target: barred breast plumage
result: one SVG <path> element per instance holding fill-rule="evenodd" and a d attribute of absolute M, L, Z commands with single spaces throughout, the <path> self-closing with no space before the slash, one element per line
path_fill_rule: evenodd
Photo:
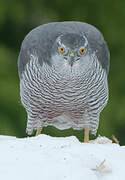
<path fill-rule="evenodd" d="M 54 63 L 58 61 L 56 53 L 51 58 L 52 63 L 42 61 L 42 65 L 40 59 L 36 45 L 32 52 L 28 49 L 28 53 L 29 59 L 22 70 L 20 74 L 20 89 L 21 101 L 27 112 L 28 116 L 27 129 L 27 133 L 30 134 L 35 130 L 41 127 L 51 125 L 61 129 L 73 128 L 74 129 L 82 129 L 87 126 L 91 131 L 94 135 L 96 133 L 98 126 L 100 113 L 103 109 L 107 103 L 108 99 L 108 95 L 107 74 L 108 70 L 103 66 L 107 66 L 105 62 L 99 62 L 99 56 L 101 59 L 101 55 L 98 55 L 98 49 L 91 51 L 91 45 L 88 49 L 88 54 L 83 58 L 86 60 L 79 65 L 76 64 L 69 68 L 67 65 L 62 66 L 62 61 L 59 63 Z M 22 51 L 25 51 L 24 45 Z M 103 36 L 99 33 L 100 38 Z M 82 63 L 85 65 L 81 68 Z M 19 58 L 21 59 L 21 53 Z M 53 40 L 57 39 L 58 36 Z M 97 34 L 100 32 L 96 32 Z M 88 45 L 89 41 L 88 39 Z"/>

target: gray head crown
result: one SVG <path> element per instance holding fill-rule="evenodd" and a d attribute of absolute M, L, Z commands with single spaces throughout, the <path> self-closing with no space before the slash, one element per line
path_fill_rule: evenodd
<path fill-rule="evenodd" d="M 57 44 L 61 46 L 63 44 L 65 46 L 72 48 L 77 48 L 81 46 L 87 47 L 86 46 L 88 45 L 88 41 L 86 37 L 84 36 L 86 35 L 81 34 L 83 35 L 81 35 L 74 33 L 68 33 L 66 34 L 61 35 L 57 38 L 56 42 L 59 43 Z"/>

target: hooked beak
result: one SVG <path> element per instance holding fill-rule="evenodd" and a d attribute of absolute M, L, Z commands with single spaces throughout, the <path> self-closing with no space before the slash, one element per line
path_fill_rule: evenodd
<path fill-rule="evenodd" d="M 71 66 L 71 68 L 73 64 L 75 59 L 75 53 L 73 52 L 72 51 L 69 55 L 68 59 L 67 60 L 67 66 Z"/>

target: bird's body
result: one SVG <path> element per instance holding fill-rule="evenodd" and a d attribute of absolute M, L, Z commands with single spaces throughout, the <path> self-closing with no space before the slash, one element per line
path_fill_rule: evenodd
<path fill-rule="evenodd" d="M 98 126 L 100 112 L 101 112 L 107 103 L 108 99 L 108 91 L 107 78 L 109 67 L 109 51 L 100 32 L 92 26 L 85 23 L 75 22 L 64 22 L 60 23 L 52 23 L 40 26 L 29 33 L 24 40 L 22 45 L 18 63 L 20 82 L 20 89 L 21 101 L 27 112 L 28 116 L 27 133 L 31 134 L 33 130 L 50 125 L 55 126 L 60 129 L 65 129 L 69 128 L 78 129 L 82 129 L 86 127 L 94 134 L 96 133 Z M 84 54 L 83 50 L 87 51 Z M 75 60 L 72 58 L 77 57 Z M 61 46 L 62 50 L 59 49 Z M 64 52 L 59 52 L 64 50 Z"/>

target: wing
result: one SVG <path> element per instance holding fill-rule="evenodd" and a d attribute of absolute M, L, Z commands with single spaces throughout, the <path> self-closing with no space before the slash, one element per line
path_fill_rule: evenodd
<path fill-rule="evenodd" d="M 96 29 L 93 28 L 94 31 L 91 30 L 88 34 L 88 38 L 89 44 L 91 48 L 92 51 L 95 52 L 96 56 L 97 56 L 98 60 L 102 66 L 102 68 L 106 70 L 106 71 L 108 75 L 110 63 L 110 54 L 107 44 L 104 39 L 102 34 Z"/>
<path fill-rule="evenodd" d="M 89 24 L 85 23 L 78 22 L 74 22 L 74 23 L 77 28 L 76 32 L 85 34 L 86 38 L 87 37 L 89 45 L 92 51 L 95 52 L 98 59 L 103 68 L 106 70 L 106 71 L 108 75 L 109 70 L 110 60 L 110 54 L 107 44 L 104 39 L 103 36 L 99 30 L 95 27 Z"/>

